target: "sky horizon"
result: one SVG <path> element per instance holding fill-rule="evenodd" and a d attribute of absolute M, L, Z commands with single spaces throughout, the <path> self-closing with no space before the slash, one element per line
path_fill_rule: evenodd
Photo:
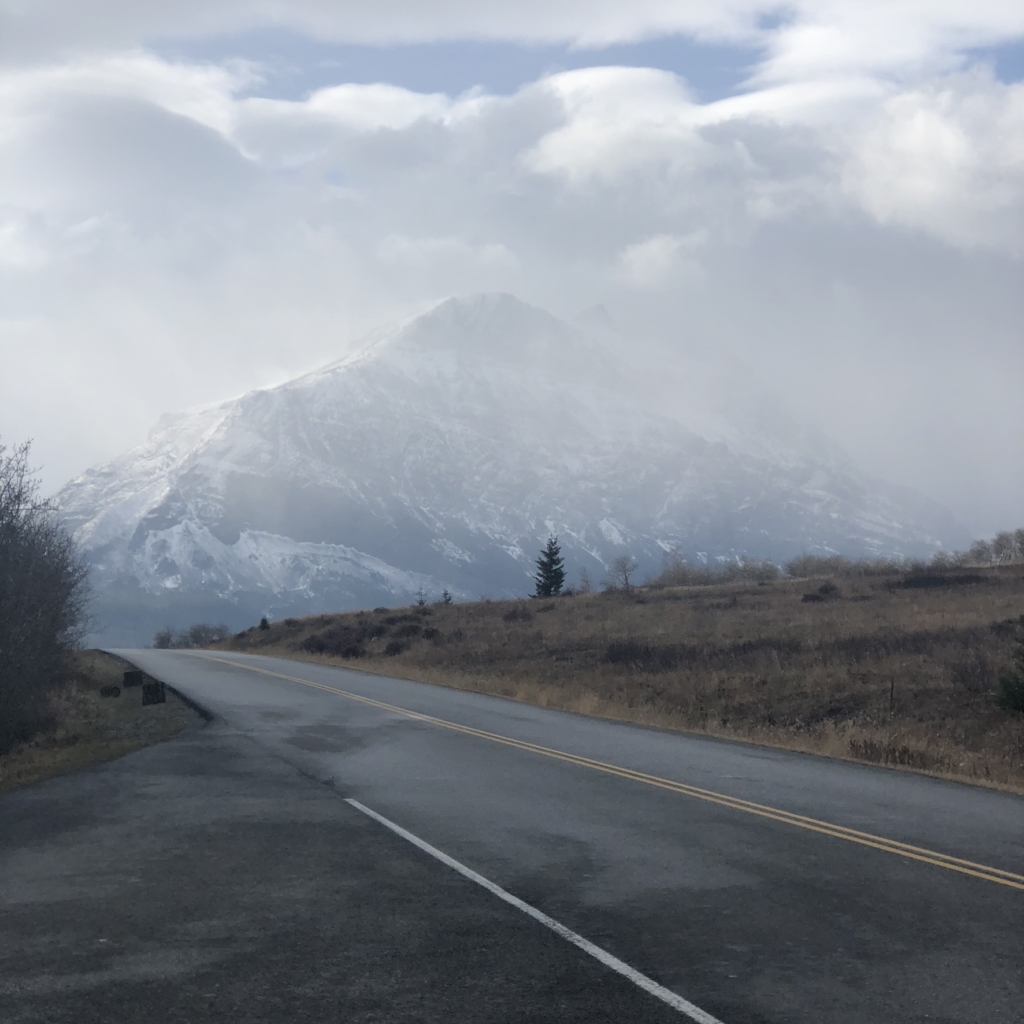
<path fill-rule="evenodd" d="M 178 4 L 0 0 L 0 352 L 0 443 L 31 439 L 47 492 L 140 442 L 161 415 L 275 384 L 339 357 L 363 334 L 450 296 L 504 290 L 564 318 L 603 303 L 628 336 L 656 342 L 667 355 L 696 347 L 742 361 L 799 416 L 836 438 L 868 473 L 912 487 L 948 506 L 977 537 L 1024 525 L 1024 267 L 1024 8 L 1004 2 L 926 4 L 699 2 L 469 4 L 454 0 L 416 5 L 214 0 Z"/>

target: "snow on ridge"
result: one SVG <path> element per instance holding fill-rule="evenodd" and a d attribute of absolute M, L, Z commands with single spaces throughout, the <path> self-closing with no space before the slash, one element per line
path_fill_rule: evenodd
<path fill-rule="evenodd" d="M 161 420 L 143 444 L 69 483 L 59 496 L 69 523 L 96 563 L 98 589 L 136 586 L 147 594 L 249 592 L 307 594 L 311 603 L 348 581 L 361 592 L 407 599 L 419 589 L 467 594 L 521 593 L 538 543 L 558 532 L 572 564 L 599 571 L 626 548 L 655 569 L 667 545 L 714 558 L 806 547 L 893 551 L 933 544 L 949 517 L 865 478 L 845 457 L 731 375 L 714 377 L 700 361 L 679 369 L 660 365 L 657 352 L 628 350 L 616 340 L 600 339 L 501 293 L 450 300 L 371 336 L 359 351 L 292 381 Z"/>
<path fill-rule="evenodd" d="M 421 588 L 429 593 L 440 592 L 441 583 L 429 575 L 407 571 L 346 545 L 296 541 L 290 538 L 258 530 L 244 530 L 233 544 L 218 539 L 205 527 L 187 520 L 148 535 L 143 546 L 127 554 L 105 569 L 137 574 L 145 590 L 151 593 L 188 586 L 215 590 L 224 597 L 240 591 L 271 590 L 275 592 L 314 591 L 318 585 L 352 579 L 372 584 L 397 596 L 410 596 Z"/>

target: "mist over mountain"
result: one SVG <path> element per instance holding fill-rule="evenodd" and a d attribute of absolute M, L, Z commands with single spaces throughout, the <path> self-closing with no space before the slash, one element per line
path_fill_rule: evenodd
<path fill-rule="evenodd" d="M 144 444 L 68 483 L 58 497 L 67 520 L 92 563 L 98 636 L 107 641 L 145 641 L 155 628 L 213 618 L 239 627 L 265 613 L 271 616 L 409 602 L 421 587 L 432 598 L 446 588 L 460 598 L 519 596 L 530 590 L 535 553 L 551 533 L 559 535 L 572 584 L 583 567 L 598 582 L 615 556 L 629 551 L 649 573 L 673 547 L 693 562 L 749 556 L 781 560 L 803 551 L 922 555 L 967 542 L 966 533 L 947 511 L 917 494 L 867 478 L 829 441 L 793 420 L 737 369 L 698 356 L 671 362 L 632 342 L 598 308 L 571 325 L 508 295 L 496 294 L 449 300 L 423 315 L 374 336 L 356 354 L 291 382 L 204 409 L 162 418 Z"/>

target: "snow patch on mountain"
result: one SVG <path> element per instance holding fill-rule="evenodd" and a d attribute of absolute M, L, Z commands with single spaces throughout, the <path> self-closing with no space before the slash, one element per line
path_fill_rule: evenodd
<path fill-rule="evenodd" d="M 646 572 L 656 569 L 665 551 L 679 549 L 687 558 L 785 557 L 805 550 L 923 554 L 963 539 L 950 515 L 918 495 L 868 479 L 830 442 L 792 419 L 736 368 L 702 359 L 670 360 L 666 353 L 631 342 L 603 314 L 575 327 L 505 294 L 445 301 L 427 313 L 373 335 L 354 354 L 283 385 L 161 420 L 143 445 L 69 483 L 59 496 L 65 515 L 94 565 L 94 588 L 114 608 L 138 608 L 140 619 L 219 600 L 240 622 L 256 607 L 308 610 L 408 602 L 420 588 L 429 593 L 512 595 L 527 591 L 537 549 L 552 532 L 561 538 L 571 580 L 581 568 L 599 574 L 627 548 Z"/>

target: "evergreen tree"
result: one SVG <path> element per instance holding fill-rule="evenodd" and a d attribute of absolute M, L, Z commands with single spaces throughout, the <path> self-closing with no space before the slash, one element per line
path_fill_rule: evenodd
<path fill-rule="evenodd" d="M 535 597 L 546 597 L 558 595 L 561 591 L 565 581 L 564 561 L 560 553 L 557 537 L 550 537 L 536 562 L 538 572 L 534 575 L 535 585 Z"/>

